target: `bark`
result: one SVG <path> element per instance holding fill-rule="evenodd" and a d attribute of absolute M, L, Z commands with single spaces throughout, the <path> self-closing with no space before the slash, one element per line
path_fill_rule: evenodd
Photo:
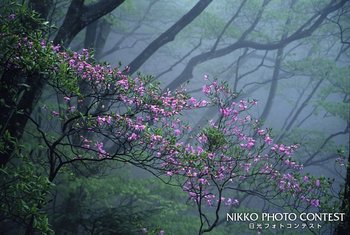
<path fill-rule="evenodd" d="M 97 61 L 101 59 L 102 57 L 103 50 L 106 44 L 107 39 L 111 31 L 111 23 L 104 19 L 102 19 L 99 24 L 100 25 L 99 29 L 98 34 L 96 37 L 95 48 L 95 58 Z"/>
<path fill-rule="evenodd" d="M 34 226 L 34 215 L 31 215 L 31 217 L 29 223 L 26 228 L 25 233 L 25 235 L 33 235 L 35 232 L 33 224 Z"/>
<path fill-rule="evenodd" d="M 71 42 L 78 33 L 87 26 L 93 22 L 97 20 L 103 16 L 109 13 L 122 4 L 126 0 L 101 0 L 96 3 L 88 5 L 84 5 L 84 0 L 72 0 L 62 25 L 59 29 L 57 34 L 53 41 L 54 41 L 54 44 L 60 44 L 64 46 L 64 47 L 68 47 Z"/>
<path fill-rule="evenodd" d="M 96 37 L 97 29 L 98 25 L 98 21 L 95 21 L 86 27 L 86 31 L 84 43 L 84 48 L 93 48 L 95 47 Z"/>
<path fill-rule="evenodd" d="M 146 61 L 148 59 L 161 47 L 169 42 L 173 41 L 178 33 L 182 30 L 189 24 L 206 9 L 206 7 L 214 0 L 200 0 L 196 5 L 179 20 L 167 30 L 150 43 L 129 65 L 130 69 L 128 73 L 132 74 L 138 70 Z"/>
<path fill-rule="evenodd" d="M 343 222 L 339 224 L 336 230 L 336 234 L 338 235 L 349 234 L 350 230 L 350 156 L 349 154 L 347 165 L 347 172 L 345 186 L 342 205 L 341 209 L 342 208 L 341 212 L 345 213 L 345 217 Z"/>
<path fill-rule="evenodd" d="M 42 91 L 46 83 L 46 78 L 42 75 L 38 73 L 34 74 L 22 74 L 21 71 L 8 71 L 2 75 L 1 82 L 6 82 L 5 86 L 1 85 L 2 97 L 14 97 L 7 94 L 11 88 L 17 89 L 16 103 L 5 102 L 6 105 L 10 104 L 10 108 L 2 107 L 1 123 L 5 123 L 1 127 L 1 137 L 0 141 L 7 147 L 0 154 L 0 166 L 6 165 L 6 164 L 14 153 L 16 149 L 16 143 L 22 136 L 28 119 L 35 107 L 42 93 Z M 73 0 L 69 8 L 63 24 L 60 28 L 58 33 L 54 41 L 58 42 L 62 41 L 64 45 L 69 45 L 70 42 L 79 31 L 104 15 L 110 12 L 126 0 L 101 0 L 94 4 L 86 6 L 83 4 L 85 0 Z M 42 1 L 32 0 L 29 3 L 32 8 L 40 13 L 42 17 L 47 17 L 51 8 L 50 0 L 45 1 L 41 6 Z M 22 82 L 28 84 L 27 88 L 22 90 L 17 87 Z M 11 139 L 7 138 L 4 135 L 6 131 L 11 137 Z M 12 84 L 8 82 L 14 79 L 19 79 Z M 4 87 L 8 87 L 6 92 Z M 24 77 L 25 80 L 20 79 Z"/>
<path fill-rule="evenodd" d="M 0 152 L 0 166 L 6 165 L 6 164 L 10 159 L 16 149 L 17 141 L 22 137 L 24 129 L 28 120 L 26 115 L 30 115 L 38 101 L 40 96 L 42 92 L 43 87 L 46 82 L 42 75 L 37 73 L 28 75 L 24 75 L 17 71 L 13 71 L 11 72 L 7 72 L 1 80 L 7 83 L 5 87 L 8 91 L 12 87 L 20 87 L 21 80 L 18 78 L 22 76 L 28 78 L 23 82 L 26 83 L 26 87 L 19 88 L 15 97 L 11 96 L 10 92 L 2 90 L 1 96 L 9 100 L 5 101 L 5 107 L 2 107 L 1 122 L 3 124 L 1 127 L 1 139 L 6 147 L 3 152 Z M 6 132 L 10 135 L 12 139 L 4 138 L 4 133 Z M 12 81 L 10 80 L 14 80 L 14 84 L 9 84 L 8 81 Z M 11 100 L 17 100 L 14 104 Z"/>
<path fill-rule="evenodd" d="M 141 26 L 143 22 L 147 17 L 150 13 L 150 11 L 155 4 L 161 0 L 154 0 L 150 2 L 148 7 L 143 16 L 142 19 L 140 19 L 135 27 L 130 31 L 123 36 L 115 43 L 113 47 L 104 52 L 99 55 L 99 58 L 102 58 L 120 49 L 120 46 L 128 37 L 133 35 Z"/>

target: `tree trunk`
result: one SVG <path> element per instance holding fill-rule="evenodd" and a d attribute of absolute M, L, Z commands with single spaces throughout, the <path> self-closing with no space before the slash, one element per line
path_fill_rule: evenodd
<path fill-rule="evenodd" d="M 84 5 L 84 0 L 72 0 L 62 25 L 59 29 L 57 34 L 53 41 L 55 45 L 56 44 L 60 44 L 64 46 L 64 47 L 68 47 L 71 42 L 78 33 L 87 26 L 89 25 L 103 16 L 109 13 L 122 4 L 126 0 L 101 0 L 96 3 L 88 5 Z"/>
<path fill-rule="evenodd" d="M 161 47 L 169 42 L 173 41 L 176 35 L 189 24 L 206 9 L 206 8 L 213 0 L 200 0 L 196 5 L 179 20 L 167 30 L 150 43 L 129 65 L 130 69 L 128 74 L 132 74 L 138 70 L 146 61 L 148 59 Z"/>
<path fill-rule="evenodd" d="M 3 81 L 7 82 L 10 79 L 14 79 L 16 84 L 6 84 L 5 88 L 7 87 L 8 90 L 13 89 L 17 89 L 17 93 L 15 97 L 11 96 L 8 91 L 1 91 L 1 95 L 5 100 L 10 98 L 4 105 L 1 116 L 1 123 L 3 123 L 3 126 L 1 126 L 1 141 L 3 141 L 5 147 L 4 151 L 0 152 L 0 164 L 1 166 L 5 165 L 10 159 L 14 152 L 16 148 L 16 144 L 17 140 L 21 139 L 26 125 L 28 120 L 28 116 L 31 114 L 37 103 L 42 93 L 43 88 L 46 81 L 44 77 L 38 73 L 34 74 L 28 75 L 26 80 L 24 82 L 27 86 L 22 88 L 18 88 L 21 81 L 16 81 L 20 77 L 26 75 L 15 73 L 16 74 L 10 73 L 4 78 L 2 78 L 2 83 Z M 6 135 L 11 137 L 11 139 L 7 138 Z M 16 100 L 16 103 L 13 101 Z"/>
<path fill-rule="evenodd" d="M 343 222 L 339 224 L 336 230 L 336 234 L 339 235 L 349 234 L 350 230 L 350 156 L 349 154 L 347 165 L 347 172 L 345 186 L 341 212 L 345 213 L 345 217 Z"/>

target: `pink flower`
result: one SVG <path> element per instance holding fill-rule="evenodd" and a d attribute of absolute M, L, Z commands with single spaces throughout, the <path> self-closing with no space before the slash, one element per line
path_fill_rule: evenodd
<path fill-rule="evenodd" d="M 46 41 L 45 40 L 41 40 L 40 44 L 42 48 L 46 48 Z"/>
<path fill-rule="evenodd" d="M 52 48 L 55 52 L 59 52 L 60 48 L 60 46 L 58 43 L 56 46 L 52 46 Z"/>
<path fill-rule="evenodd" d="M 98 125 L 102 125 L 106 120 L 105 117 L 102 117 L 98 116 L 97 119 Z"/>
<path fill-rule="evenodd" d="M 52 111 L 52 115 L 55 116 L 59 116 L 59 112 L 55 111 Z"/>
<path fill-rule="evenodd" d="M 204 197 L 206 199 L 207 203 L 208 206 L 212 206 L 213 204 L 213 202 L 212 202 L 215 197 L 215 195 L 211 194 L 207 195 Z"/>
<path fill-rule="evenodd" d="M 14 14 L 10 14 L 8 17 L 8 19 L 13 20 L 15 19 L 16 15 Z"/>
<path fill-rule="evenodd" d="M 203 143 L 201 144 L 207 143 L 208 139 L 207 139 L 206 135 L 203 134 L 199 136 L 198 139 L 199 143 Z"/>
<path fill-rule="evenodd" d="M 255 164 L 256 163 L 260 161 L 260 155 L 257 156 L 253 158 L 255 159 L 253 160 Z"/>
<path fill-rule="evenodd" d="M 209 103 L 205 100 L 200 101 L 202 102 L 197 103 L 197 107 L 204 107 Z"/>
<path fill-rule="evenodd" d="M 319 207 L 320 205 L 320 201 L 317 199 L 312 199 L 310 202 L 311 205 L 315 207 Z"/>
<path fill-rule="evenodd" d="M 134 133 L 132 133 L 128 138 L 129 141 L 136 140 L 138 139 L 138 135 Z"/>
<path fill-rule="evenodd" d="M 199 156 L 202 152 L 203 154 L 203 148 L 199 146 L 197 148 L 197 153 Z"/>
<path fill-rule="evenodd" d="M 242 100 L 240 100 L 239 109 L 242 111 L 247 109 L 246 101 Z"/>
<path fill-rule="evenodd" d="M 158 135 L 156 135 L 152 134 L 151 136 L 151 140 L 154 141 L 161 141 L 162 140 L 162 136 Z"/>
<path fill-rule="evenodd" d="M 90 148 L 90 145 L 88 144 L 83 144 L 83 146 L 82 144 L 83 148 Z"/>
<path fill-rule="evenodd" d="M 232 205 L 236 206 L 239 205 L 239 201 L 236 199 L 234 199 L 228 198 L 225 203 L 226 206 L 231 206 Z"/>
<path fill-rule="evenodd" d="M 259 129 L 258 132 L 259 135 L 264 135 L 265 134 L 265 130 Z"/>
<path fill-rule="evenodd" d="M 193 97 L 192 97 L 187 101 L 191 104 L 193 105 L 198 101 Z"/>
<path fill-rule="evenodd" d="M 201 177 L 198 181 L 199 183 L 203 185 L 208 183 L 208 181 L 206 179 L 202 178 Z"/>
<path fill-rule="evenodd" d="M 212 160 L 213 160 L 215 156 L 214 153 L 209 153 L 208 156 L 209 159 Z"/>
<path fill-rule="evenodd" d="M 74 112 L 76 110 L 76 106 L 71 106 L 67 109 L 71 112 Z"/>
<path fill-rule="evenodd" d="M 273 140 L 271 139 L 269 135 L 266 135 L 264 140 L 266 144 L 271 145 Z"/>
<path fill-rule="evenodd" d="M 210 86 L 206 85 L 205 84 L 202 88 L 202 92 L 207 95 L 211 92 L 211 90 Z"/>
<path fill-rule="evenodd" d="M 134 125 L 134 129 L 138 131 L 142 131 L 147 127 L 144 125 L 136 125 L 138 124 Z"/>
<path fill-rule="evenodd" d="M 175 129 L 174 132 L 175 136 L 179 136 L 181 134 L 181 130 L 177 129 Z"/>
<path fill-rule="evenodd" d="M 105 150 L 104 151 L 104 146 L 102 142 L 96 142 L 95 146 L 96 146 L 99 153 L 99 156 L 102 157 L 102 156 L 107 154 Z"/>
<path fill-rule="evenodd" d="M 256 141 L 252 138 L 250 137 L 248 137 L 248 139 L 247 148 L 250 149 L 253 147 L 254 147 Z"/>
<path fill-rule="evenodd" d="M 74 67 L 75 63 L 75 60 L 71 59 L 69 61 L 69 65 L 72 67 Z"/>
<path fill-rule="evenodd" d="M 276 144 L 274 144 L 271 148 L 272 151 L 277 151 L 277 150 L 279 146 Z"/>
<path fill-rule="evenodd" d="M 107 116 L 106 120 L 107 124 L 111 124 L 111 116 Z"/>
<path fill-rule="evenodd" d="M 250 169 L 251 165 L 251 163 L 245 163 L 243 164 L 245 172 L 247 172 L 248 173 Z"/>
<path fill-rule="evenodd" d="M 221 114 L 225 117 L 228 117 L 230 114 L 231 110 L 227 108 L 221 108 L 220 110 Z"/>
<path fill-rule="evenodd" d="M 89 53 L 88 49 L 84 48 L 82 49 L 82 53 L 84 56 L 88 56 L 89 54 Z M 86 57 L 85 59 L 87 59 Z"/>
<path fill-rule="evenodd" d="M 282 143 L 279 147 L 279 149 L 280 153 L 284 153 L 286 149 L 285 148 L 283 144 Z"/>
<path fill-rule="evenodd" d="M 124 79 L 120 80 L 116 83 L 120 85 L 125 89 L 128 89 L 129 88 L 129 84 L 127 79 Z"/>
<path fill-rule="evenodd" d="M 320 180 L 317 179 L 315 182 L 316 187 L 320 187 Z"/>

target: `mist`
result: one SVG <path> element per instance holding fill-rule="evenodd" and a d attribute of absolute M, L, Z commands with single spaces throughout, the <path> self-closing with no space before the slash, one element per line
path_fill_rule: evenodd
<path fill-rule="evenodd" d="M 73 0 L 25 1 L 4 1 L 1 5 L 1 110 L 1 185 L 0 230 L 2 234 L 293 234 L 345 234 L 350 231 L 349 197 L 350 47 L 350 5 L 348 1 L 254 0 L 229 1 L 197 0 L 172 1 L 166 0 Z"/>

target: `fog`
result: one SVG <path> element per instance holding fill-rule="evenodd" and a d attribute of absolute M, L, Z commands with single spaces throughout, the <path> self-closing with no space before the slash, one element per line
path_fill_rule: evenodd
<path fill-rule="evenodd" d="M 226 213 L 345 213 L 349 219 L 349 189 L 345 189 L 349 182 L 349 162 L 350 82 L 350 5 L 348 1 L 298 0 L 242 0 L 238 1 L 220 0 L 124 0 L 114 1 L 102 0 L 84 1 L 49 0 L 41 5 L 39 0 L 25 2 L 53 27 L 43 32 L 43 37 L 61 47 L 61 51 L 85 53 L 88 48 L 92 56 L 85 62 L 119 69 L 113 79 L 122 79 L 114 84 L 107 80 L 94 84 L 67 65 L 67 83 L 64 76 L 45 82 L 30 109 L 24 109 L 28 119 L 19 135 L 12 135 L 24 146 L 22 152 L 34 167 L 33 174 L 47 177 L 52 184 L 45 194 L 44 202 L 35 204 L 35 210 L 42 211 L 47 221 L 48 233 L 67 234 L 295 234 L 344 234 L 350 230 L 348 222 L 321 221 L 319 228 L 309 228 L 316 221 L 307 221 L 308 227 L 301 229 L 302 221 L 293 222 L 301 227 L 272 229 L 272 222 L 266 227 L 257 226 L 262 220 L 234 222 L 226 220 Z M 159 117 L 152 111 L 158 103 L 151 99 L 157 88 L 149 93 L 151 97 L 137 104 L 138 93 L 127 88 L 119 90 L 119 82 L 128 77 L 142 88 L 153 89 L 152 83 L 159 83 L 161 94 L 178 94 L 177 90 L 186 91 L 187 96 L 208 101 L 208 105 L 179 111 L 180 115 Z M 34 212 L 25 216 L 19 227 L 14 226 L 16 220 L 4 212 L 0 221 L 4 234 L 37 234 L 46 233 L 33 225 Z M 256 102 L 252 108 L 240 108 L 242 119 L 233 125 L 222 110 L 232 104 L 243 104 L 247 99 L 247 105 Z M 206 87 L 214 83 L 229 87 L 230 92 L 210 96 L 205 94 Z M 265 159 L 275 182 L 268 184 L 263 171 L 250 167 Z M 14 157 L 1 164 L 19 166 L 22 158 Z M 135 131 L 130 135 L 128 125 L 134 121 L 144 128 Z M 150 140 L 154 137 L 170 141 L 165 148 Z M 231 128 L 240 132 L 241 137 L 226 133 Z M 269 141 L 270 136 L 277 147 L 276 153 Z M 291 157 L 285 152 L 284 147 L 292 149 Z M 197 139 L 204 136 L 208 142 L 204 144 Z M 255 138 L 250 148 L 243 145 Z M 179 122 L 192 127 L 181 129 Z M 288 220 L 274 224 L 287 226 Z M 142 83 L 145 76 L 151 76 L 150 80 Z M 156 99 L 161 103 L 163 98 L 159 95 Z M 271 161 L 264 158 L 271 153 Z M 234 160 L 223 160 L 230 155 Z"/>
<path fill-rule="evenodd" d="M 321 107 L 320 102 L 329 102 L 333 105 L 348 101 L 348 93 L 333 92 L 324 97 L 323 93 L 332 86 L 342 86 L 345 90 L 349 88 L 349 80 L 344 78 L 345 85 L 332 81 L 336 68 L 348 68 L 349 60 L 346 42 L 341 42 L 339 28 L 343 28 L 343 38 L 347 37 L 347 5 L 340 15 L 333 13 L 328 16 L 334 20 L 325 21 L 307 36 L 272 50 L 259 50 L 239 45 L 239 40 L 266 44 L 278 43 L 284 37 L 290 36 L 299 29 L 307 31 L 312 24 L 301 27 L 309 18 L 324 6 L 325 2 L 301 2 L 297 1 L 283 2 L 267 1 L 261 17 L 256 17 L 263 3 L 259 1 L 235 2 L 217 1 L 209 4 L 204 11 L 178 33 L 173 40 L 160 47 L 153 50 L 153 55 L 148 58 L 137 71 L 154 76 L 163 88 L 179 88 L 183 82 L 191 95 L 198 95 L 205 83 L 203 79 L 204 75 L 223 81 L 227 81 L 243 98 L 258 99 L 258 109 L 254 116 L 259 117 L 265 109 L 269 110 L 264 125 L 274 130 L 275 135 L 290 135 L 297 129 L 303 130 L 304 138 L 310 137 L 303 145 L 308 145 L 312 143 L 321 145 L 328 139 L 325 147 L 313 158 L 333 161 L 336 156 L 328 152 L 326 146 L 336 145 L 348 149 L 349 138 L 347 121 Z M 180 3 L 171 1 L 131 1 L 112 12 L 112 16 L 119 23 L 111 29 L 104 51 L 114 47 L 117 41 L 120 48 L 102 59 L 114 65 L 120 62 L 124 66 L 128 65 L 148 46 L 179 20 L 184 15 L 196 5 L 197 1 L 185 1 Z M 278 49 L 283 50 L 275 84 L 272 84 Z M 218 56 L 215 51 L 237 44 L 239 48 Z M 247 34 L 244 39 L 239 38 L 257 18 L 257 25 Z M 206 53 L 208 53 L 194 66 L 188 62 Z M 304 64 L 307 68 L 294 69 L 290 64 Z M 300 157 L 307 158 L 314 154 L 304 152 L 301 148 Z M 209 111 L 203 117 L 215 117 L 215 113 Z M 276 92 L 269 94 L 272 86 L 276 86 Z M 294 141 L 299 143 L 299 139 L 289 139 L 290 143 Z M 184 73 L 190 67 L 192 72 Z M 200 119 L 196 115 L 192 121 Z M 270 94 L 272 100 L 267 100 Z M 237 17 L 232 21 L 233 16 Z"/>

